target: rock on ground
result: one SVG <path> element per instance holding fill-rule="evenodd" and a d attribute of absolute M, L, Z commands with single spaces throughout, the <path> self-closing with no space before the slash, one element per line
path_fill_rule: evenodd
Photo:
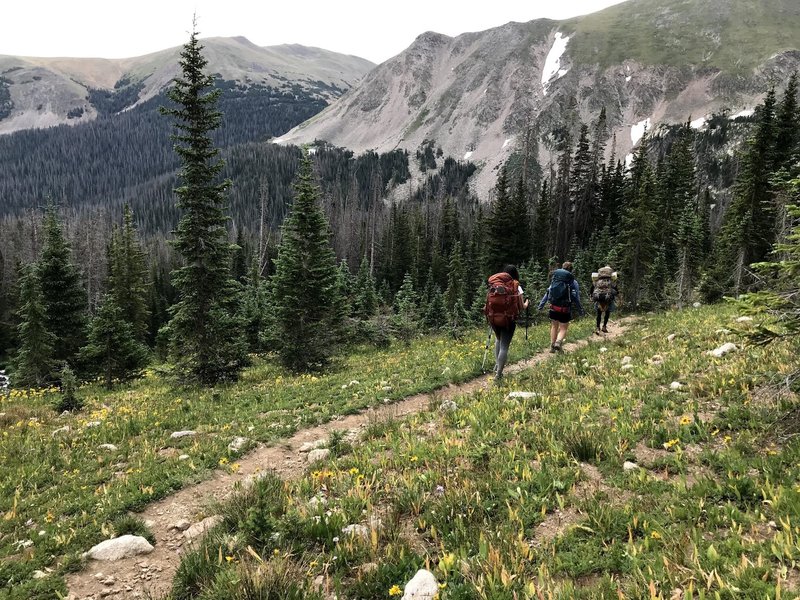
<path fill-rule="evenodd" d="M 206 518 L 185 530 L 184 535 L 187 540 L 193 540 L 205 534 L 206 532 L 222 522 L 223 518 L 221 515 L 215 515 Z"/>
<path fill-rule="evenodd" d="M 312 463 L 318 461 L 323 460 L 328 458 L 330 454 L 330 450 L 326 448 L 322 448 L 320 449 L 316 449 L 309 452 L 307 458 L 308 462 Z"/>
<path fill-rule="evenodd" d="M 737 350 L 737 346 L 733 343 L 729 342 L 709 352 L 715 357 L 721 357 L 730 352 Z"/>
<path fill-rule="evenodd" d="M 106 540 L 93 547 L 86 553 L 86 557 L 96 560 L 111 561 L 119 560 L 152 552 L 154 548 L 144 537 L 131 535 L 124 535 L 117 538 Z"/>
<path fill-rule="evenodd" d="M 513 391 L 508 394 L 507 398 L 512 399 L 529 399 L 537 397 L 537 393 L 528 391 Z"/>
<path fill-rule="evenodd" d="M 401 600 L 431 600 L 438 595 L 439 591 L 438 582 L 435 577 L 431 572 L 421 568 L 410 581 L 406 585 Z"/>
<path fill-rule="evenodd" d="M 185 430 L 173 432 L 170 436 L 171 439 L 179 439 L 184 437 L 188 437 L 195 436 L 196 432 L 192 430 Z"/>
<path fill-rule="evenodd" d="M 237 436 L 231 442 L 228 446 L 228 450 L 232 452 L 237 452 L 244 448 L 249 441 L 249 439 L 245 437 L 241 437 Z"/>
<path fill-rule="evenodd" d="M 631 471 L 636 470 L 640 467 L 634 462 L 628 461 L 625 461 L 623 465 L 623 469 L 626 471 Z"/>
<path fill-rule="evenodd" d="M 306 442 L 302 444 L 298 450 L 298 452 L 302 453 L 306 453 L 311 451 L 317 449 L 321 448 L 325 446 L 327 442 L 323 439 L 321 439 L 311 442 Z"/>

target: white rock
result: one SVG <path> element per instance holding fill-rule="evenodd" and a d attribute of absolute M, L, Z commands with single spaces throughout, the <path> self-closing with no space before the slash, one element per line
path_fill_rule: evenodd
<path fill-rule="evenodd" d="M 715 357 L 721 357 L 730 352 L 737 350 L 737 346 L 730 342 L 729 342 L 709 352 Z"/>
<path fill-rule="evenodd" d="M 692 306 L 695 308 L 698 308 L 702 306 L 703 305 L 699 302 L 694 302 Z"/>
<path fill-rule="evenodd" d="M 62 433 L 68 433 L 71 431 L 70 426 L 66 425 L 62 427 L 52 431 L 51 436 L 54 437 Z"/>
<path fill-rule="evenodd" d="M 153 551 L 153 547 L 144 537 L 131 535 L 124 535 L 117 538 L 104 541 L 90 549 L 84 556 L 95 560 L 114 561 L 149 553 Z"/>
<path fill-rule="evenodd" d="M 187 519 L 180 519 L 170 526 L 170 528 L 180 531 L 185 531 L 190 528 L 191 524 Z"/>
<path fill-rule="evenodd" d="M 669 334 L 667 337 L 668 342 L 670 342 L 670 343 L 674 341 L 676 337 L 676 334 L 672 333 L 674 334 Z"/>
<path fill-rule="evenodd" d="M 220 515 L 215 515 L 208 517 L 184 530 L 184 537 L 188 540 L 193 540 L 205 534 L 209 530 L 216 526 L 223 521 L 223 517 Z"/>
<path fill-rule="evenodd" d="M 628 461 L 625 461 L 623 465 L 623 469 L 626 471 L 631 471 L 636 470 L 640 467 L 634 462 Z"/>
<path fill-rule="evenodd" d="M 196 432 L 192 430 L 185 430 L 173 432 L 170 436 L 171 439 L 179 439 L 184 437 L 188 437 L 195 436 Z"/>
<path fill-rule="evenodd" d="M 670 389 L 673 390 L 678 390 L 682 388 L 683 384 L 677 381 L 673 381 L 670 385 Z"/>
<path fill-rule="evenodd" d="M 439 412 L 450 412 L 454 411 L 458 409 L 458 405 L 454 401 L 450 400 L 444 400 L 439 407 Z"/>
<path fill-rule="evenodd" d="M 320 439 L 315 441 L 303 443 L 297 452 L 303 453 L 310 452 L 310 451 L 324 447 L 326 445 L 327 441 L 323 439 Z"/>
<path fill-rule="evenodd" d="M 228 450 L 232 452 L 237 452 L 241 450 L 249 441 L 249 439 L 245 437 L 241 437 L 237 436 L 231 442 L 228 446 Z"/>
<path fill-rule="evenodd" d="M 102 421 L 90 421 L 85 424 L 85 428 L 94 428 L 98 427 L 102 425 Z"/>
<path fill-rule="evenodd" d="M 599 352 L 604 353 L 608 351 L 608 348 L 606 347 L 601 347 L 599 350 Z"/>
<path fill-rule="evenodd" d="M 754 318 L 747 316 L 742 316 L 736 319 L 737 324 L 738 323 L 752 322 Z"/>
<path fill-rule="evenodd" d="M 626 365 L 631 363 L 632 361 L 632 357 L 628 356 L 624 356 L 621 361 L 622 365 Z"/>
<path fill-rule="evenodd" d="M 113 452 L 118 450 L 117 446 L 113 444 L 107 443 L 106 444 L 102 444 L 98 446 L 98 449 L 110 451 Z"/>
<path fill-rule="evenodd" d="M 307 458 L 308 462 L 312 463 L 323 460 L 327 459 L 330 455 L 330 449 L 323 448 L 313 450 L 308 453 Z"/>
<path fill-rule="evenodd" d="M 714 331 L 716 332 L 714 333 L 719 334 L 726 335 L 731 333 L 731 331 L 729 329 L 725 328 L 721 328 Z"/>
<path fill-rule="evenodd" d="M 431 572 L 421 568 L 410 581 L 406 585 L 401 600 L 431 600 L 438 595 L 439 591 L 438 582 L 435 577 Z"/>
<path fill-rule="evenodd" d="M 178 457 L 178 460 L 182 461 L 187 460 L 191 457 L 190 456 L 186 454 L 183 454 Z"/>
<path fill-rule="evenodd" d="M 32 576 L 33 579 L 41 579 L 47 577 L 47 573 L 41 570 L 35 570 Z"/>
<path fill-rule="evenodd" d="M 621 369 L 624 371 L 630 370 L 634 368 L 634 365 L 633 365 L 629 363 L 627 364 L 622 365 Z"/>
<path fill-rule="evenodd" d="M 508 399 L 531 399 L 537 397 L 538 393 L 527 391 L 511 391 L 507 396 Z"/>

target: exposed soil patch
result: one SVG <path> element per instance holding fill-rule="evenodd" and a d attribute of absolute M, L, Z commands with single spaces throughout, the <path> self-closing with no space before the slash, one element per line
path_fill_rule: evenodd
<path fill-rule="evenodd" d="M 349 432 L 354 435 L 374 422 L 400 418 L 427 410 L 431 405 L 482 389 L 490 385 L 490 380 L 485 376 L 457 385 L 450 385 L 432 392 L 414 395 L 392 404 L 382 405 L 315 427 L 299 431 L 295 435 L 275 446 L 260 445 L 238 459 L 239 469 L 236 473 L 221 470 L 215 471 L 209 479 L 195 485 L 188 486 L 169 496 L 148 506 L 139 516 L 148 523 L 156 539 L 155 551 L 145 556 L 108 563 L 90 561 L 82 571 L 66 576 L 70 600 L 98 600 L 102 597 L 125 598 L 146 598 L 148 593 L 155 597 L 165 595 L 171 587 L 173 577 L 188 543 L 186 535 L 174 525 L 183 519 L 195 524 L 211 514 L 211 506 L 235 493 L 237 483 L 245 483 L 263 471 L 270 470 L 283 479 L 290 480 L 300 477 L 308 466 L 307 455 L 299 451 L 303 444 L 327 439 L 333 431 Z M 563 349 L 569 353 L 591 342 L 600 342 L 615 338 L 623 333 L 631 318 L 621 320 L 619 325 L 610 324 L 610 333 L 567 344 Z M 516 373 L 549 359 L 552 355 L 546 351 L 506 368 L 506 374 Z M 557 524 L 544 526 L 560 530 L 577 516 L 577 511 L 568 510 Z M 113 575 L 114 585 L 102 584 L 101 579 L 108 580 Z M 105 577 L 97 578 L 96 573 L 102 573 Z"/>

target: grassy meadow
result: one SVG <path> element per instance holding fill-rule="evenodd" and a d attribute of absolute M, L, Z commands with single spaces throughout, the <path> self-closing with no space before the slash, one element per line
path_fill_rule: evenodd
<path fill-rule="evenodd" d="M 186 557 L 174 581 L 172 600 L 247 598 L 400 598 L 408 581 L 420 567 L 430 569 L 439 581 L 439 599 L 571 599 L 575 598 L 756 599 L 797 597 L 800 586 L 800 453 L 796 382 L 786 385 L 797 372 L 800 339 L 785 339 L 767 347 L 745 347 L 736 330 L 749 328 L 732 306 L 714 306 L 641 317 L 624 337 L 555 357 L 490 389 L 457 398 L 455 411 L 427 411 L 404 420 L 376 423 L 345 453 L 313 466 L 299 481 L 285 482 L 269 476 L 228 502 L 222 512 L 226 520 Z M 739 349 L 717 358 L 707 353 L 729 341 Z M 509 397 L 511 390 L 535 392 L 536 396 Z"/>
<path fill-rule="evenodd" d="M 459 340 L 446 336 L 425 337 L 384 350 L 363 348 L 352 351 L 325 374 L 295 376 L 278 367 L 273 357 L 257 357 L 238 384 L 208 389 L 177 387 L 168 375 L 168 366 L 149 370 L 144 378 L 109 392 L 95 384 L 85 385 L 78 392 L 85 405 L 81 413 L 58 415 L 52 407 L 59 395 L 53 390 L 13 390 L 0 397 L 0 598 L 55 598 L 66 591 L 62 573 L 81 567 L 80 554 L 103 539 L 125 532 L 131 526 L 125 515 L 191 482 L 202 480 L 215 468 L 236 470 L 238 453 L 227 450 L 234 437 L 246 437 L 250 441 L 241 452 L 259 442 L 274 442 L 300 430 L 368 407 L 480 375 L 486 331 L 477 328 Z M 509 360 L 518 360 L 544 349 L 549 343 L 545 324 L 531 329 L 527 344 L 522 330 L 518 330 Z M 594 324 L 585 319 L 574 326 L 572 339 L 587 336 Z M 198 432 L 192 437 L 171 440 L 170 433 L 183 430 Z M 33 579 L 36 570 L 46 570 L 48 577 Z"/>

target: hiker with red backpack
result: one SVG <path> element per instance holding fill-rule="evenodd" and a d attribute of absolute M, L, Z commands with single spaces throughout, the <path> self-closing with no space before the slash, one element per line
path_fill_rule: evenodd
<path fill-rule="evenodd" d="M 562 350 L 564 340 L 567 334 L 569 323 L 572 319 L 572 308 L 574 304 L 581 315 L 586 314 L 580 301 L 580 293 L 578 283 L 571 271 L 573 267 L 572 262 L 564 262 L 561 267 L 553 272 L 550 285 L 537 307 L 540 311 L 549 300 L 550 304 L 549 317 L 551 321 L 551 354 Z"/>
<path fill-rule="evenodd" d="M 484 310 L 488 322 L 495 335 L 495 365 L 494 372 L 496 381 L 502 379 L 510 345 L 516 326 L 516 319 L 520 312 L 528 308 L 529 301 L 523 299 L 523 290 L 519 283 L 519 273 L 515 265 L 506 265 L 503 271 L 488 278 L 489 289 Z"/>
<path fill-rule="evenodd" d="M 615 309 L 615 300 L 618 294 L 617 279 L 617 273 L 608 265 L 599 269 L 597 273 L 592 273 L 592 286 L 590 289 L 589 294 L 595 305 L 596 313 L 596 327 L 595 334 L 600 336 L 601 330 L 604 334 L 609 332 L 607 327 L 610 314 Z M 602 318 L 602 330 L 601 327 L 601 316 Z"/>

